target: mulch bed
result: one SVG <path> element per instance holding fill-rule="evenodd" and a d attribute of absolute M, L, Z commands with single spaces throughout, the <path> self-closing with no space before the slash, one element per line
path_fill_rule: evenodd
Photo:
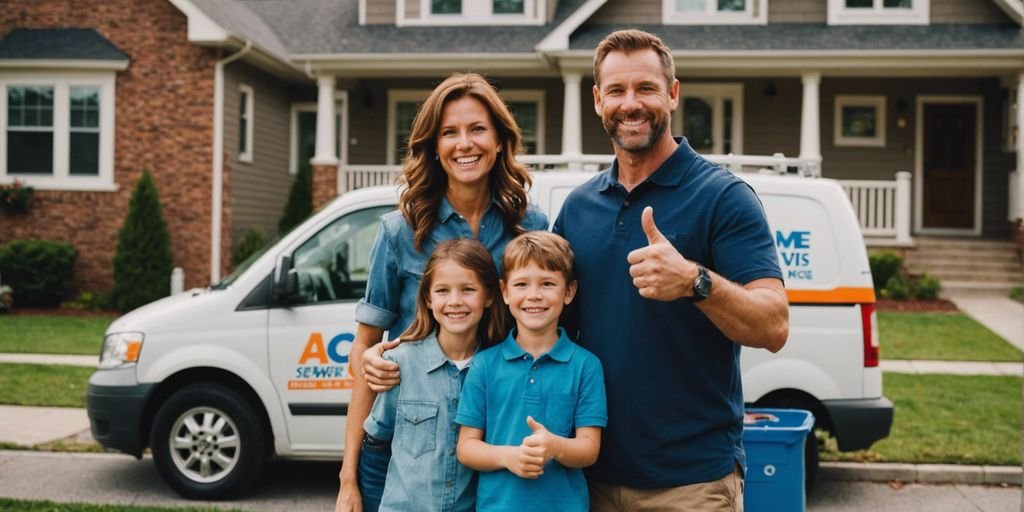
<path fill-rule="evenodd" d="M 103 311 L 85 310 L 65 308 L 54 308 L 50 309 L 38 308 L 17 308 L 17 307 L 4 314 L 15 316 L 56 316 L 79 317 L 108 317 L 113 318 L 121 315 L 121 313 L 116 311 Z"/>
<path fill-rule="evenodd" d="M 877 310 L 884 311 L 913 312 L 955 312 L 959 311 L 955 304 L 945 299 L 923 300 L 909 299 L 905 300 L 879 299 L 875 302 Z"/>

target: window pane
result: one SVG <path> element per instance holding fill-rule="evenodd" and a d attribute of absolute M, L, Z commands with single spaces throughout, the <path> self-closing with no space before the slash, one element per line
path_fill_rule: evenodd
<path fill-rule="evenodd" d="M 706 101 L 700 98 L 685 98 L 683 110 L 683 134 L 695 150 L 709 150 L 713 149 L 712 114 L 712 106 Z"/>
<path fill-rule="evenodd" d="M 396 105 L 396 132 L 395 163 L 401 163 L 406 152 L 408 141 L 408 137 L 411 130 L 411 124 L 416 114 L 418 103 L 414 102 L 398 102 Z"/>
<path fill-rule="evenodd" d="M 239 153 L 248 153 L 248 111 L 247 113 L 248 100 L 246 92 L 240 92 L 239 121 Z"/>
<path fill-rule="evenodd" d="M 69 91 L 71 119 L 70 118 L 71 127 L 80 127 L 99 128 L 99 123 L 98 115 L 99 111 L 99 89 L 95 87 L 71 87 Z"/>
<path fill-rule="evenodd" d="M 493 14 L 524 14 L 525 4 L 525 0 L 493 0 Z"/>
<path fill-rule="evenodd" d="M 875 137 L 876 133 L 876 111 L 875 107 L 869 106 L 844 106 L 842 109 L 842 131 L 843 136 L 856 137 Z"/>
<path fill-rule="evenodd" d="M 53 87 L 8 87 L 8 113 L 17 112 L 19 113 L 8 117 L 8 126 L 37 127 L 52 127 Z"/>
<path fill-rule="evenodd" d="M 79 132 L 72 132 L 70 135 L 70 174 L 75 175 L 98 175 L 99 165 L 99 133 Z"/>
<path fill-rule="evenodd" d="M 847 8 L 873 8 L 873 0 L 845 0 L 845 4 Z"/>
<path fill-rule="evenodd" d="M 431 0 L 431 14 L 461 14 L 461 0 Z"/>
<path fill-rule="evenodd" d="M 746 7 L 746 0 L 718 0 L 718 11 L 744 11 Z"/>
<path fill-rule="evenodd" d="M 913 0 L 884 0 L 883 6 L 886 8 L 905 8 L 909 9 L 913 7 Z"/>
<path fill-rule="evenodd" d="M 53 167 L 53 132 L 42 132 L 36 131 L 30 132 L 8 131 L 7 136 L 7 173 L 12 174 L 51 174 Z"/>
<path fill-rule="evenodd" d="M 507 102 L 510 109 L 520 128 L 523 140 L 524 148 L 527 154 L 537 154 L 538 121 L 538 107 L 536 103 L 532 102 L 514 102 Z"/>
<path fill-rule="evenodd" d="M 723 117 L 724 123 L 723 138 L 723 153 L 728 154 L 733 152 L 733 139 L 732 135 L 733 125 L 733 101 L 729 99 L 723 100 Z"/>
<path fill-rule="evenodd" d="M 707 0 L 676 0 L 676 10 L 681 12 L 684 11 L 704 11 L 707 4 Z"/>

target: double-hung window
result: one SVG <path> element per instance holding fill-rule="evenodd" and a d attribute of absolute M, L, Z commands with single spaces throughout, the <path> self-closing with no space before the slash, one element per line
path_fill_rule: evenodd
<path fill-rule="evenodd" d="M 545 19 L 546 3 L 555 0 L 399 0 L 399 25 L 538 25 L 543 24 Z"/>
<path fill-rule="evenodd" d="M 241 84 L 239 88 L 239 138 L 238 142 L 239 146 L 238 155 L 239 160 L 243 162 L 253 162 L 254 114 L 254 94 L 252 86 Z"/>
<path fill-rule="evenodd" d="M 60 74 L 23 72 L 19 73 L 0 73 L 0 125 L 4 132 L 0 139 L 0 182 L 9 182 L 18 179 L 38 189 L 90 190 L 113 190 L 114 122 L 114 74 L 88 72 Z"/>
<path fill-rule="evenodd" d="M 767 0 L 663 0 L 663 23 L 670 24 L 767 24 Z"/>
<path fill-rule="evenodd" d="M 901 25 L 924 24 L 929 24 L 930 0 L 829 0 L 828 11 L 828 23 L 832 25 L 845 24 L 897 24 Z"/>

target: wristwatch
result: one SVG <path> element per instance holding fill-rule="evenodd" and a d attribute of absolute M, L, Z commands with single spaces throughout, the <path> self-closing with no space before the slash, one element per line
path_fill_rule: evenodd
<path fill-rule="evenodd" d="M 699 302 L 709 297 L 712 291 L 712 281 L 708 270 L 703 266 L 697 263 L 698 274 L 693 285 L 693 295 L 691 299 L 694 302 Z"/>

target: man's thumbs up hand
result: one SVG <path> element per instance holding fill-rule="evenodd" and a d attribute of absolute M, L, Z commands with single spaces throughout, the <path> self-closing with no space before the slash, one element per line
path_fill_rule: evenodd
<path fill-rule="evenodd" d="M 693 291 L 692 287 L 698 272 L 695 264 L 685 259 L 659 230 L 654 219 L 653 208 L 645 207 L 641 215 L 641 227 L 647 237 L 648 245 L 630 252 L 627 257 L 634 285 L 642 297 L 663 301 L 669 301 L 692 295 Z"/>

